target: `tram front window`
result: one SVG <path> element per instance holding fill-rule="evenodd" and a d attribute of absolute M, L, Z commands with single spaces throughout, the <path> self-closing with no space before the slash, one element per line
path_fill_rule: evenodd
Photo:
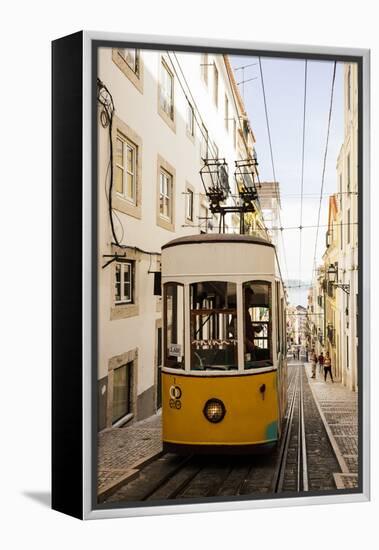
<path fill-rule="evenodd" d="M 238 366 L 237 339 L 237 328 L 236 283 L 214 281 L 193 283 L 190 287 L 191 341 L 191 370 L 236 370 Z"/>
<path fill-rule="evenodd" d="M 244 317 L 244 363 L 245 369 L 255 368 L 272 365 L 272 349 L 271 326 L 271 284 L 267 282 L 257 281 L 243 283 Z"/>
<path fill-rule="evenodd" d="M 165 364 L 167 367 L 184 369 L 184 289 L 182 285 L 175 283 L 166 283 L 164 286 L 164 301 L 165 307 L 164 311 L 165 319 Z"/>

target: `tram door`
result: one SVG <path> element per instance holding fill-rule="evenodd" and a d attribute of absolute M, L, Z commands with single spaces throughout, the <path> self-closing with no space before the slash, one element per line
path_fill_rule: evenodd
<path fill-rule="evenodd" d="M 157 341 L 156 348 L 156 359 L 157 379 L 156 385 L 157 383 L 156 404 L 156 409 L 161 408 L 162 404 L 162 327 L 158 327 L 156 331 L 156 337 Z"/>

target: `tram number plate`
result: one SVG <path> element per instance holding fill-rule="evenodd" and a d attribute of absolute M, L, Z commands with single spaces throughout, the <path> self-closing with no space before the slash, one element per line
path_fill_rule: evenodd
<path fill-rule="evenodd" d="M 181 403 L 180 399 L 182 395 L 182 392 L 179 386 L 175 385 L 171 385 L 173 386 L 170 386 L 169 393 L 170 397 L 169 404 L 170 408 L 174 408 L 179 410 L 181 407 Z"/>

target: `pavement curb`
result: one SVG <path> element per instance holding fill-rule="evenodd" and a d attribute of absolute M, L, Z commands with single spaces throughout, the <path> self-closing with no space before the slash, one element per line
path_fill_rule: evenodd
<path fill-rule="evenodd" d="M 334 452 L 337 460 L 339 464 L 342 474 L 349 474 L 350 472 L 345 460 L 342 455 L 337 442 L 331 430 L 319 403 L 318 399 L 315 392 L 309 379 L 310 378 L 306 368 L 305 367 L 306 376 L 307 374 L 308 383 L 312 393 L 315 403 L 324 426 L 328 436 Z"/>
<path fill-rule="evenodd" d="M 127 469 L 123 474 L 114 481 L 108 484 L 98 491 L 97 498 L 99 503 L 104 502 L 108 497 L 119 489 L 125 482 L 130 481 L 138 477 L 142 468 L 158 458 L 163 455 L 163 450 L 160 450 L 145 457 L 138 461 Z"/>

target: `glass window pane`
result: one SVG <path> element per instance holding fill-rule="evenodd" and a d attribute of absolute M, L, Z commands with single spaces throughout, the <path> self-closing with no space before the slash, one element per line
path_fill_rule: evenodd
<path fill-rule="evenodd" d="M 184 369 L 184 286 L 174 283 L 167 283 L 165 286 L 165 341 L 166 345 L 165 350 L 165 365 L 172 368 L 179 368 Z"/>
<path fill-rule="evenodd" d="M 123 166 L 123 142 L 121 139 L 117 138 L 116 145 L 115 160 L 118 165 Z"/>
<path fill-rule="evenodd" d="M 271 284 L 262 281 L 252 281 L 243 284 L 244 320 L 244 342 L 245 364 L 246 369 L 257 367 L 272 365 L 271 320 Z"/>
<path fill-rule="evenodd" d="M 127 148 L 127 170 L 134 173 L 134 149 L 128 145 Z"/>
<path fill-rule="evenodd" d="M 116 302 L 121 301 L 121 268 L 120 264 L 116 264 L 115 269 L 115 300 Z"/>
<path fill-rule="evenodd" d="M 159 211 L 162 216 L 164 213 L 164 199 L 162 195 L 160 195 L 159 207 Z"/>
<path fill-rule="evenodd" d="M 135 199 L 134 186 L 134 175 L 132 175 L 128 173 L 127 176 L 127 184 L 126 193 L 127 197 L 134 200 Z"/>
<path fill-rule="evenodd" d="M 115 191 L 118 193 L 123 194 L 124 187 L 123 184 L 123 169 L 118 166 L 116 166 L 115 175 Z"/>
<path fill-rule="evenodd" d="M 227 282 L 213 281 L 191 284 L 190 289 L 191 319 L 191 370 L 236 370 L 238 366 L 237 341 L 237 309 L 236 284 Z"/>
<path fill-rule="evenodd" d="M 127 49 L 125 50 L 126 54 L 126 58 L 125 56 L 127 62 L 134 71 L 136 67 L 136 50 L 134 49 Z"/>

